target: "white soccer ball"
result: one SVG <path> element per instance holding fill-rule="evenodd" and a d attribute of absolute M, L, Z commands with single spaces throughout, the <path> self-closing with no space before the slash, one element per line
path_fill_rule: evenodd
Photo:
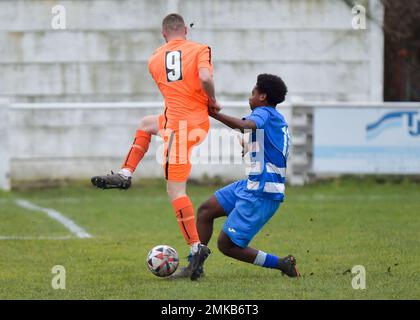
<path fill-rule="evenodd" d="M 173 248 L 167 245 L 158 245 L 150 250 L 147 256 L 147 265 L 150 271 L 155 275 L 161 277 L 166 277 L 172 274 L 178 269 L 179 259 L 177 251 Z"/>

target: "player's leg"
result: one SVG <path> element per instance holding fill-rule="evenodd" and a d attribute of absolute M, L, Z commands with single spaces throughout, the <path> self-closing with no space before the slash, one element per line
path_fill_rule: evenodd
<path fill-rule="evenodd" d="M 197 229 L 201 243 L 207 245 L 211 237 L 213 230 L 213 220 L 218 217 L 226 216 L 226 213 L 219 203 L 216 197 L 213 195 L 205 202 L 200 206 L 197 212 Z M 190 278 L 192 274 L 191 267 L 191 259 L 192 255 L 190 253 L 189 259 L 189 263 L 187 267 L 183 267 L 176 273 L 170 279 L 186 278 Z M 198 270 L 199 277 L 204 276 L 204 269 L 202 265 Z M 233 203 L 232 206 L 233 209 Z"/>
<path fill-rule="evenodd" d="M 186 121 L 180 121 L 177 130 L 171 130 L 165 134 L 165 145 L 164 158 L 166 159 L 164 165 L 164 171 L 167 182 L 167 191 L 177 218 L 181 230 L 187 242 L 191 247 L 191 251 L 193 255 L 199 248 L 200 241 L 197 230 L 194 210 L 191 201 L 186 193 L 186 183 L 191 171 L 191 165 L 190 158 L 193 147 L 202 142 L 205 138 L 207 134 L 209 126 L 208 121 L 200 125 L 188 127 Z"/>
<path fill-rule="evenodd" d="M 249 247 L 242 248 L 233 243 L 231 239 L 222 230 L 219 235 L 217 243 L 218 249 L 224 254 L 232 258 L 245 262 L 249 263 L 253 263 L 257 256 L 259 250 Z"/>
<path fill-rule="evenodd" d="M 226 213 L 222 206 L 219 203 L 215 195 L 213 195 L 205 202 L 200 206 L 197 212 L 197 229 L 201 243 L 207 246 L 209 242 L 213 232 L 213 223 L 214 219 L 222 216 L 226 216 Z M 171 277 L 172 279 L 185 278 L 190 278 L 192 274 L 191 268 L 192 267 L 190 262 L 187 267 L 183 267 L 176 273 Z M 204 270 L 203 266 L 201 266 L 198 273 L 200 277 L 204 276 Z M 191 258 L 191 254 L 189 257 L 189 263 Z"/>
<path fill-rule="evenodd" d="M 193 205 L 186 193 L 186 183 L 191 171 L 191 167 L 190 158 L 193 147 L 201 142 L 205 139 L 208 129 L 208 124 L 204 122 L 203 127 L 199 126 L 191 128 L 184 127 L 172 133 L 169 138 L 165 154 L 166 162 L 164 165 L 165 177 L 167 180 L 167 191 L 178 221 L 179 227 L 183 234 L 186 241 L 190 247 L 191 258 L 189 260 L 190 263 L 188 267 L 191 275 L 190 279 L 195 280 L 201 276 L 203 269 L 199 267 L 210 254 L 209 248 L 201 243 L 198 235 Z"/>
<path fill-rule="evenodd" d="M 131 177 L 131 175 L 135 170 L 145 154 L 148 150 L 152 135 L 157 135 L 160 127 L 159 123 L 161 116 L 157 115 L 151 115 L 149 116 L 144 116 L 141 120 L 132 145 L 128 153 L 122 166 L 122 173 L 127 175 Z"/>
<path fill-rule="evenodd" d="M 235 202 L 235 207 L 229 215 L 220 234 L 218 241 L 218 247 L 221 252 L 228 256 L 244 262 L 251 263 L 268 268 L 277 269 L 291 277 L 297 277 L 299 274 L 296 268 L 296 259 L 292 256 L 281 258 L 276 255 L 257 250 L 248 246 L 249 243 L 253 238 L 271 218 L 280 206 L 280 202 L 254 196 L 248 193 L 244 193 L 242 189 L 237 192 L 239 199 Z"/>
<path fill-rule="evenodd" d="M 235 190 L 245 182 L 241 180 L 235 182 L 216 191 L 215 194 L 199 207 L 197 218 L 197 230 L 198 230 L 200 239 L 203 245 L 207 245 L 211 238 L 213 230 L 213 223 L 215 218 L 228 215 L 235 206 L 236 198 Z M 191 279 L 194 280 L 199 277 L 203 271 L 205 258 L 197 263 L 196 268 L 197 272 L 192 274 Z"/>
<path fill-rule="evenodd" d="M 239 180 L 224 187 L 218 190 L 205 202 L 199 207 L 197 217 L 197 228 L 201 242 L 207 245 L 211 238 L 213 230 L 213 223 L 216 218 L 223 216 L 229 215 L 231 211 L 235 208 L 237 197 L 236 190 L 241 189 L 244 184 L 246 184 L 246 180 Z"/>
<path fill-rule="evenodd" d="M 181 231 L 182 232 L 187 243 L 190 247 L 191 256 L 190 263 L 188 267 L 187 274 L 193 281 L 201 277 L 202 271 L 199 266 L 206 260 L 210 253 L 209 248 L 205 245 L 201 244 L 198 234 L 195 219 L 194 209 L 191 201 L 186 192 L 186 182 L 168 181 L 167 184 L 167 191 L 177 218 L 178 224 Z"/>
<path fill-rule="evenodd" d="M 157 134 L 159 130 L 159 124 L 161 116 L 157 115 L 149 115 L 151 116 L 146 116 L 141 119 L 138 130 L 137 129 L 133 143 L 123 163 L 121 170 L 116 173 L 111 171 L 111 174 L 100 176 L 96 176 L 91 179 L 92 184 L 99 188 L 106 189 L 116 188 L 123 189 L 128 189 L 131 185 L 131 178 L 133 173 L 147 151 L 151 140 L 151 136 Z"/>
<path fill-rule="evenodd" d="M 192 246 L 199 244 L 199 239 L 198 234 L 196 228 L 194 211 L 192 203 L 190 199 L 186 193 L 186 181 L 167 181 L 167 192 L 170 200 L 178 222 L 179 227 L 188 245 Z"/>
<path fill-rule="evenodd" d="M 192 203 L 186 192 L 187 182 L 191 169 L 191 165 L 188 159 L 188 149 L 186 137 L 188 132 L 184 128 L 185 132 L 178 130 L 170 130 L 165 133 L 164 142 L 165 140 L 164 156 L 165 162 L 163 165 L 164 174 L 167 181 L 167 192 L 177 219 L 181 231 L 187 243 L 192 247 L 192 251 L 196 250 L 199 243 L 200 243 L 195 222 L 195 215 Z"/>
<path fill-rule="evenodd" d="M 221 231 L 218 240 L 218 249 L 225 255 L 238 260 L 249 263 L 268 268 L 277 269 L 281 271 L 290 277 L 296 277 L 300 276 L 300 275 L 296 267 L 296 262 L 295 258 L 291 255 L 281 258 L 273 254 L 268 253 L 255 249 L 251 247 L 241 247 L 235 244 L 224 231 Z"/>
<path fill-rule="evenodd" d="M 197 229 L 199 233 L 200 240 L 202 244 L 207 245 L 211 237 L 213 229 L 213 220 L 218 217 L 227 215 L 234 208 L 236 199 L 235 191 L 238 185 L 243 184 L 243 181 L 237 181 L 216 191 L 215 194 L 199 207 L 197 217 Z M 191 277 L 192 275 L 192 265 L 190 261 L 189 265 L 173 275 L 173 279 Z M 198 264 L 196 272 L 194 276 L 195 279 L 204 275 L 204 270 L 203 266 L 205 258 Z"/>
<path fill-rule="evenodd" d="M 215 195 L 213 195 L 205 202 L 199 207 L 197 214 L 197 229 L 201 243 L 207 245 L 211 238 L 213 231 L 213 227 L 214 219 L 227 215 L 224 209 L 219 203 Z"/>
<path fill-rule="evenodd" d="M 190 199 L 186 193 L 186 181 L 167 181 L 167 192 L 177 219 L 179 227 L 188 245 L 190 245 L 194 251 L 196 250 L 198 245 L 200 242 L 196 226 L 195 219 L 195 215 L 193 205 Z"/>

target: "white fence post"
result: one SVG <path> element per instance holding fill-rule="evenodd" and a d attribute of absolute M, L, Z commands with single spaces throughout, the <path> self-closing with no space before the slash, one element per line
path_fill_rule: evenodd
<path fill-rule="evenodd" d="M 311 180 L 312 161 L 313 121 L 313 108 L 306 106 L 298 102 L 292 102 L 291 123 L 292 145 L 290 164 L 291 174 L 289 181 L 291 185 L 303 185 Z"/>
<path fill-rule="evenodd" d="M 0 99 L 0 190 L 10 190 L 10 164 L 9 141 L 9 134 L 8 130 L 9 126 L 9 101 L 4 99 Z"/>

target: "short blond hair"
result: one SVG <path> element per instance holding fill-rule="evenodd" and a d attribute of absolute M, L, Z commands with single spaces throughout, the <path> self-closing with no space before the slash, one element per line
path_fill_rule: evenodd
<path fill-rule="evenodd" d="M 170 13 L 172 14 L 168 14 L 163 20 L 162 23 L 162 30 L 167 31 L 180 31 L 185 27 L 185 23 L 183 18 L 181 15 L 174 13 Z"/>

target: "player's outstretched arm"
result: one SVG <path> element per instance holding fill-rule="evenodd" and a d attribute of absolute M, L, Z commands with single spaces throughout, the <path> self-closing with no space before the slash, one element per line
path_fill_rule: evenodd
<path fill-rule="evenodd" d="M 214 112 L 218 112 L 221 110 L 221 106 L 219 104 L 216 100 L 215 94 L 214 81 L 212 77 L 209 69 L 205 68 L 200 68 L 199 71 L 199 76 L 201 84 L 203 89 L 206 93 L 208 97 L 209 101 L 209 108 L 211 108 Z"/>
<path fill-rule="evenodd" d="M 209 111 L 210 116 L 219 121 L 223 123 L 229 127 L 233 129 L 239 129 L 242 133 L 246 130 L 256 130 L 257 128 L 255 122 L 251 120 L 245 120 L 227 115 L 226 114 L 211 112 L 210 108 Z"/>

